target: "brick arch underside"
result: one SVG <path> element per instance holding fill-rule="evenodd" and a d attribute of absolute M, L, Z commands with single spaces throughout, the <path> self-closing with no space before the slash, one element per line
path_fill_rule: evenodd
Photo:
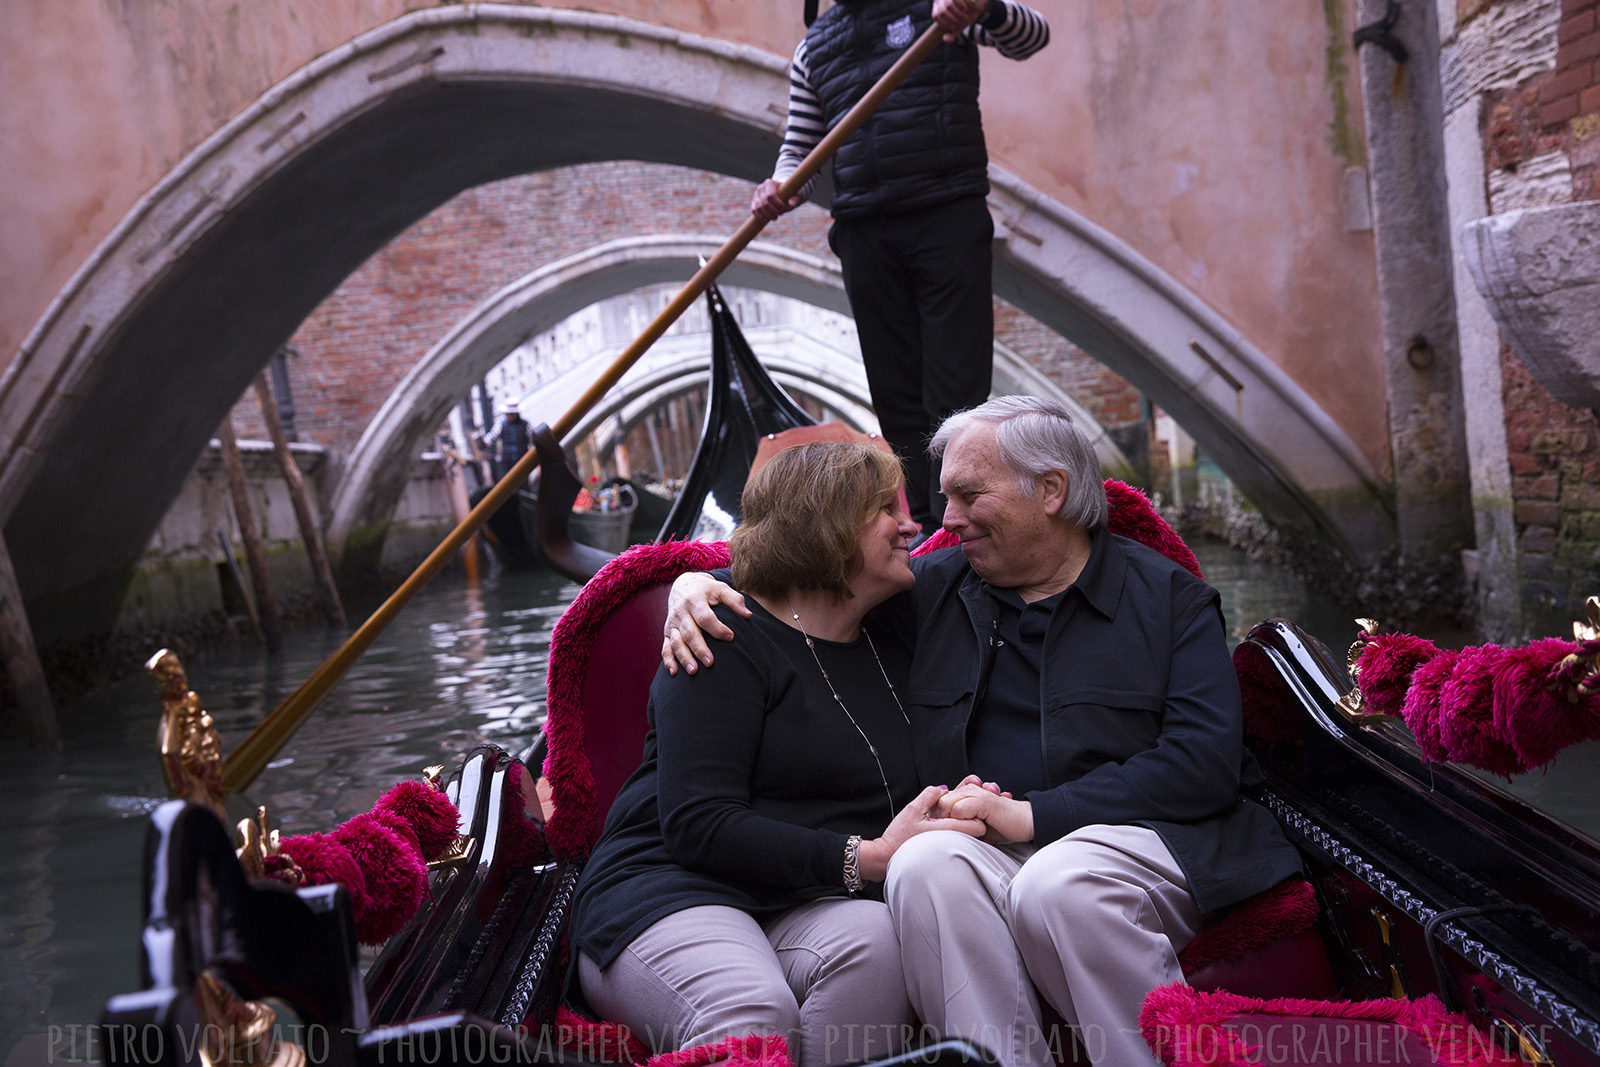
<path fill-rule="evenodd" d="M 465 188 L 522 173 L 611 158 L 670 163 L 756 180 L 767 173 L 777 148 L 788 74 L 782 57 L 615 17 L 539 9 L 464 4 L 415 13 L 353 40 L 290 76 L 207 140 L 144 197 L 63 289 L 0 378 L 0 515 L 36 632 L 44 642 L 103 631 L 114 618 L 131 568 L 223 415 L 299 323 L 361 263 L 409 225 Z M 1186 290 L 1108 234 L 997 170 L 991 204 L 1011 238 L 997 248 L 996 292 L 1083 346 L 1171 411 L 1272 520 L 1317 532 L 1343 547 L 1382 537 L 1382 495 L 1353 445 L 1297 386 Z"/>

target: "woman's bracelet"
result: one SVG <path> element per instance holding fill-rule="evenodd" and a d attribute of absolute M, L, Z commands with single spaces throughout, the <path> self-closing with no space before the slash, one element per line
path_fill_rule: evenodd
<path fill-rule="evenodd" d="M 852 894 L 861 892 L 863 888 L 863 882 L 860 871 L 860 849 L 862 838 L 858 835 L 851 835 L 847 840 L 845 848 L 843 869 L 844 883 L 848 892 Z"/>

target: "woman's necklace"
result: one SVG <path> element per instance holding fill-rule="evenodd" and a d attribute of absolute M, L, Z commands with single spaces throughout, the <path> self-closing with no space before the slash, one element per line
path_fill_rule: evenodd
<path fill-rule="evenodd" d="M 866 744 L 877 766 L 888 801 L 891 822 L 896 814 L 894 801 L 881 760 L 873 743 L 843 701 L 821 661 L 812 638 L 805 630 L 798 614 L 786 598 L 786 605 L 834 699 Z M 910 720 L 896 691 L 877 653 L 869 632 L 863 628 L 862 632 L 890 692 L 908 725 Z"/>

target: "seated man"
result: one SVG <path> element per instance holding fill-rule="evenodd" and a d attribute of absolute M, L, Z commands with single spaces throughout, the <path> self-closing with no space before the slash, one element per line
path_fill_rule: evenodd
<path fill-rule="evenodd" d="M 1217 592 L 1159 553 L 1106 531 L 1107 507 L 1097 460 L 1087 439 L 1058 404 L 1013 395 L 948 418 L 933 440 L 949 502 L 943 524 L 962 544 L 912 561 L 916 587 L 887 605 L 914 632 L 916 645 L 907 696 L 917 770 L 923 783 L 962 782 L 943 801 L 943 811 L 989 825 L 985 840 L 935 831 L 908 842 L 890 862 L 886 893 L 897 931 L 912 1004 L 927 1026 L 986 1045 L 1009 1067 L 1050 1062 L 1035 989 L 1072 1025 L 1096 1064 L 1154 1063 L 1137 1029 L 1139 1005 L 1151 987 L 1183 979 L 1177 956 L 1209 913 L 1246 898 L 1299 871 L 1300 859 L 1267 810 L 1240 795 L 1259 773 L 1243 748 L 1241 712 Z M 714 662 L 698 630 L 726 639 L 707 602 L 736 602 L 736 595 L 691 576 L 676 586 L 662 655 L 689 670 Z M 982 788 L 982 781 L 996 782 L 1010 797 Z"/>

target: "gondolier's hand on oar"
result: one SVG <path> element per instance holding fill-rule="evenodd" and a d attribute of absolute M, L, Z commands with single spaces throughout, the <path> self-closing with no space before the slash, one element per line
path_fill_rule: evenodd
<path fill-rule="evenodd" d="M 671 675 L 675 675 L 680 664 L 688 674 L 695 674 L 701 665 L 712 667 L 714 659 L 705 636 L 728 642 L 734 638 L 733 631 L 718 619 L 711 608 L 722 603 L 746 619 L 753 615 L 741 594 L 728 585 L 703 572 L 690 572 L 679 576 L 674 582 L 670 592 L 661 653 L 662 662 Z"/>
<path fill-rule="evenodd" d="M 933 21 L 937 23 L 946 31 L 943 37 L 944 42 L 953 42 L 966 28 L 986 15 L 988 8 L 988 0 L 936 0 L 932 10 Z"/>
<path fill-rule="evenodd" d="M 786 200 L 779 195 L 780 184 L 777 180 L 769 178 L 756 187 L 752 195 L 751 213 L 765 223 L 769 223 L 805 202 L 806 196 L 798 194 Z"/>

